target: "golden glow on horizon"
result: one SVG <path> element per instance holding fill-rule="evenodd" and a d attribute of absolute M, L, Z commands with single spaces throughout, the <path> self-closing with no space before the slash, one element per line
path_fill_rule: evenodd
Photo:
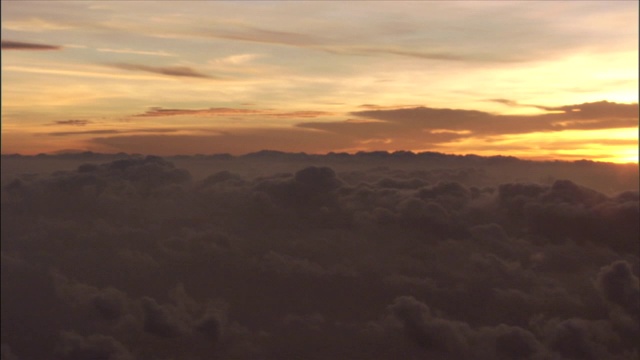
<path fill-rule="evenodd" d="M 488 156 L 498 155 L 513 156 L 525 159 L 550 160 L 578 160 L 583 159 L 596 161 L 620 163 L 638 163 L 638 128 L 621 128 L 617 129 L 581 130 L 567 130 L 555 132 L 537 132 L 522 134 L 504 135 L 479 138 L 470 138 L 441 145 L 437 150 L 449 153 L 460 154 L 474 153 L 479 155 Z"/>

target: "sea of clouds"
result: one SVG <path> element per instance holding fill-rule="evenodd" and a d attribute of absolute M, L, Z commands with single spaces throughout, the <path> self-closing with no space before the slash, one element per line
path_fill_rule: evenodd
<path fill-rule="evenodd" d="M 637 359 L 640 330 L 639 270 L 639 199 L 637 166 L 581 162 L 528 162 L 506 157 L 449 156 L 433 153 L 376 153 L 312 155 L 261 152 L 239 157 L 225 155 L 163 158 L 150 156 L 84 154 L 34 157 L 3 156 L 1 318 L 2 359 L 555 359 Z"/>

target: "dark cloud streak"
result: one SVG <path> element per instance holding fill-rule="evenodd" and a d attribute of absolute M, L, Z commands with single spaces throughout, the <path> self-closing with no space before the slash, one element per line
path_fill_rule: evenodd
<path fill-rule="evenodd" d="M 15 41 L 1 40 L 1 46 L 2 50 L 27 50 L 42 51 L 61 50 L 63 46 L 54 45 L 42 44 L 22 42 Z"/>
<path fill-rule="evenodd" d="M 65 120 L 55 121 L 53 125 L 61 125 L 80 126 L 84 126 L 92 123 L 91 121 L 87 120 L 69 119 L 71 120 Z"/>
<path fill-rule="evenodd" d="M 259 110 L 244 109 L 224 108 L 194 109 L 167 109 L 159 107 L 153 107 L 144 113 L 135 115 L 135 117 L 163 117 L 168 116 L 191 115 L 210 115 L 214 116 L 221 115 L 242 115 L 263 113 Z"/>
<path fill-rule="evenodd" d="M 189 67 L 183 66 L 169 66 L 165 67 L 123 63 L 108 64 L 108 66 L 119 69 L 130 71 L 136 71 L 152 73 L 174 77 L 200 78 L 205 79 L 220 79 L 219 77 L 211 76 L 197 71 Z"/>

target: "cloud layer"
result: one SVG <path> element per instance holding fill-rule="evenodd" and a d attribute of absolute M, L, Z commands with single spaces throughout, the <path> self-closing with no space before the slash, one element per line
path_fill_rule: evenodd
<path fill-rule="evenodd" d="M 637 139 L 632 136 L 638 121 L 638 108 L 636 104 L 619 104 L 604 101 L 556 107 L 538 106 L 547 113 L 536 115 L 500 115 L 472 110 L 407 107 L 368 110 L 352 112 L 347 120 L 333 120 L 341 114 L 314 110 L 284 112 L 265 109 L 225 108 L 185 109 L 155 107 L 133 117 L 159 119 L 183 115 L 182 121 L 188 121 L 188 117 L 211 118 L 211 123 L 215 123 L 212 117 L 227 119 L 229 123 L 217 127 L 202 119 L 200 128 L 207 127 L 214 131 L 206 133 L 152 135 L 131 134 L 100 137 L 89 140 L 90 146 L 105 150 L 168 155 L 201 153 L 206 154 L 226 152 L 240 154 L 269 149 L 294 152 L 326 153 L 332 151 L 350 152 L 380 150 L 392 151 L 411 150 L 415 151 L 434 150 L 459 153 L 507 153 L 527 157 L 580 159 L 606 157 L 615 159 L 617 152 L 637 147 Z M 254 127 L 249 125 L 254 119 L 298 121 L 289 127 L 279 125 Z M 617 134 L 606 133 L 619 130 L 625 133 Z M 608 155 L 606 148 L 614 149 Z M 241 121 L 242 127 L 233 126 Z M 578 148 L 582 153 L 573 154 Z M 627 154 L 630 162 L 633 154 Z"/>
<path fill-rule="evenodd" d="M 62 359 L 232 358 L 237 359 L 341 358 L 366 359 L 429 358 L 450 359 L 632 359 L 638 354 L 638 237 L 639 199 L 636 180 L 607 194 L 579 184 L 590 170 L 615 183 L 612 174 L 638 173 L 621 165 L 590 163 L 525 163 L 512 158 L 456 157 L 433 153 L 369 153 L 316 156 L 264 151 L 240 157 L 222 156 L 176 157 L 172 161 L 152 156 L 83 154 L 3 158 L 2 207 L 2 358 L 39 359 L 54 355 Z M 574 175 L 576 181 L 548 178 L 562 173 Z"/>

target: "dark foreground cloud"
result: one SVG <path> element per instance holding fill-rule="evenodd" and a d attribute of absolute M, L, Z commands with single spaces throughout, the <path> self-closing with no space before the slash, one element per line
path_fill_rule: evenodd
<path fill-rule="evenodd" d="M 80 154 L 59 156 L 3 157 L 1 286 L 2 302 L 2 357 L 12 359 L 128 359 L 487 359 L 636 359 L 639 350 L 636 340 L 640 333 L 638 321 L 638 200 L 637 181 L 625 192 L 622 184 L 607 194 L 576 183 L 600 173 L 609 184 L 627 171 L 637 176 L 637 169 L 612 164 L 523 162 L 510 158 L 456 157 L 433 153 L 369 153 L 317 156 L 264 151 L 240 157 L 224 156 L 174 157 L 173 162 L 156 156 Z M 48 163 L 78 165 L 59 171 L 24 171 L 31 165 Z M 11 161 L 21 161 L 20 171 L 6 178 Z M 573 174 L 575 181 L 549 178 L 552 174 Z M 177 163 L 190 165 L 191 173 Z"/>
<path fill-rule="evenodd" d="M 100 335 L 92 335 L 85 337 L 73 332 L 62 332 L 60 343 L 57 353 L 58 352 L 62 359 L 67 360 L 105 359 L 112 360 L 131 360 L 135 359 L 127 349 L 119 342 L 112 337 Z"/>
<path fill-rule="evenodd" d="M 608 266 L 602 268 L 597 278 L 596 285 L 603 295 L 606 300 L 621 307 L 637 318 L 640 314 L 640 287 L 638 277 L 634 275 L 630 264 L 625 261 L 617 261 Z"/>
<path fill-rule="evenodd" d="M 57 50 L 61 50 L 63 46 L 54 45 L 42 44 L 22 42 L 5 40 L 2 40 L 1 45 L 2 50 L 33 50 L 38 51 Z"/>

